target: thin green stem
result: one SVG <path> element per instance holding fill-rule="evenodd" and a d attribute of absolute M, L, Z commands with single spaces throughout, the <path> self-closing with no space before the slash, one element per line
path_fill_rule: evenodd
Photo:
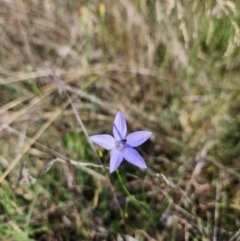
<path fill-rule="evenodd" d="M 131 194 L 128 190 L 124 183 L 122 178 L 118 170 L 116 170 L 116 173 L 119 181 L 125 193 L 132 202 L 138 206 L 143 206 L 148 210 L 149 210 L 149 206 L 145 203 L 146 202 L 140 201 L 137 199 L 132 195 Z"/>

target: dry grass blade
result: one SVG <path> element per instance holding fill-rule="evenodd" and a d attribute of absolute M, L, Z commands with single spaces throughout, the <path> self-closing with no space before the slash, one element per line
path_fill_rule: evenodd
<path fill-rule="evenodd" d="M 34 97 L 30 103 L 26 106 L 20 110 L 12 114 L 6 118 L 6 120 L 3 119 L 3 122 L 0 128 L 0 131 L 2 131 L 5 127 L 6 126 L 13 122 L 21 116 L 28 112 L 31 109 L 40 103 L 49 93 L 46 93 L 45 95 L 39 98 L 40 97 Z"/>
<path fill-rule="evenodd" d="M 61 162 L 59 163 L 69 164 L 81 169 L 85 171 L 85 172 L 102 181 L 106 181 L 107 179 L 102 175 L 87 167 L 100 168 L 104 168 L 102 165 L 98 165 L 93 163 L 88 163 L 72 160 L 70 159 L 66 160 L 59 158 L 55 158 L 49 162 L 44 166 L 43 171 L 45 173 L 47 173 L 52 166 L 55 162 Z M 105 168 L 107 168 L 106 166 Z"/>
<path fill-rule="evenodd" d="M 61 108 L 56 110 L 53 114 L 45 123 L 37 132 L 32 138 L 29 143 L 25 144 L 22 151 L 19 153 L 17 155 L 14 160 L 13 160 L 5 171 L 0 177 L 0 183 L 2 183 L 2 182 L 9 173 L 21 159 L 23 156 L 29 149 L 34 143 L 52 123 L 61 113 L 63 109 L 65 109 L 70 103 L 69 99 L 62 104 Z"/>
<path fill-rule="evenodd" d="M 8 110 L 22 103 L 27 100 L 28 100 L 34 96 L 30 93 L 29 93 L 14 100 L 1 107 L 0 111 L 0 115 L 7 111 Z"/>
<path fill-rule="evenodd" d="M 51 75 L 52 74 L 52 70 L 50 69 L 43 69 L 45 70 L 40 70 L 35 72 L 27 73 L 21 73 L 14 75 L 16 76 L 6 78 L 4 79 L 0 79 L 0 85 L 6 85 L 14 83 L 21 81 L 24 81 L 34 79 L 41 77 L 46 77 Z M 55 71 L 59 74 L 61 74 L 62 73 L 58 70 Z"/>
<path fill-rule="evenodd" d="M 54 91 L 56 87 L 53 85 L 48 85 L 50 86 L 43 87 L 42 90 L 44 94 L 42 96 L 38 97 L 36 97 L 32 98 L 31 102 L 27 105 L 22 108 L 18 111 L 14 112 L 8 116 L 7 116 L 6 120 L 4 119 L 1 121 L 3 122 L 1 126 L 0 127 L 0 131 L 1 131 L 7 126 L 11 123 L 16 120 L 21 116 L 28 112 L 31 109 L 37 105 Z M 21 99 L 22 102 L 24 98 L 23 96 L 23 99 Z M 30 95 L 29 98 L 31 98 Z M 5 108 L 6 110 L 6 105 Z M 18 101 L 17 102 L 18 104 Z"/>

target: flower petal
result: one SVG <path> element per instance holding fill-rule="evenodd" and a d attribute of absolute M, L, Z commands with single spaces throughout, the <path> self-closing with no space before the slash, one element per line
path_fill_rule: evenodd
<path fill-rule="evenodd" d="M 138 132 L 134 132 L 130 134 L 126 137 L 127 143 L 129 146 L 134 147 L 138 146 L 145 142 L 151 135 L 152 133 L 148 131 L 136 131 Z"/>
<path fill-rule="evenodd" d="M 108 150 L 110 150 L 114 148 L 115 144 L 115 139 L 110 135 L 106 134 L 102 134 L 100 135 L 94 135 L 90 137 L 91 141 Z"/>
<path fill-rule="evenodd" d="M 113 124 L 113 134 L 116 140 L 116 141 L 120 141 L 124 139 L 126 135 L 127 131 L 127 127 L 125 119 L 121 112 L 119 111 L 116 116 Z"/>
<path fill-rule="evenodd" d="M 115 149 L 113 149 L 111 150 L 110 165 L 110 173 L 111 173 L 117 169 L 121 163 L 123 159 L 123 156 L 121 152 Z"/>
<path fill-rule="evenodd" d="M 134 149 L 130 147 L 127 147 L 123 149 L 122 154 L 125 159 L 129 162 L 141 168 L 147 168 L 145 161 L 143 159 L 139 153 Z"/>

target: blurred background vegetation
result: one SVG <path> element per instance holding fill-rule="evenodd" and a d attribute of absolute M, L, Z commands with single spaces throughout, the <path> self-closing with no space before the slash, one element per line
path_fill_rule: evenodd
<path fill-rule="evenodd" d="M 240 2 L 224 0 L 185 1 L 181 0 L 114 0 L 110 1 L 24 0 L 0 0 L 0 215 L 0 240 L 18 241 L 39 240 L 43 241 L 108 240 L 148 240 L 240 240 L 240 79 Z M 141 170 L 124 161 L 119 169 L 119 177 L 116 173 L 110 174 L 102 168 L 71 165 L 70 160 L 109 166 L 109 152 L 96 147 L 96 153 L 88 141 L 87 135 L 106 133 L 112 134 L 112 122 L 119 109 L 127 119 L 128 131 L 149 130 L 153 133 L 150 139 L 138 149 L 146 161 L 149 169 Z M 54 162 L 58 158 L 67 163 Z M 49 172 L 42 172 L 46 164 Z"/>

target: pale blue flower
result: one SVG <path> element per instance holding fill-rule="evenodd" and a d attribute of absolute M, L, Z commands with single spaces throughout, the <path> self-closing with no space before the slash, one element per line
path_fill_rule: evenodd
<path fill-rule="evenodd" d="M 148 131 L 140 131 L 134 132 L 126 136 L 127 132 L 127 127 L 125 119 L 121 112 L 119 111 L 116 116 L 113 125 L 113 137 L 107 134 L 95 135 L 91 136 L 90 138 L 93 142 L 106 149 L 111 150 L 110 157 L 110 173 L 116 170 L 119 166 L 123 160 L 123 158 L 129 162 L 141 168 L 147 168 L 146 164 L 141 155 L 132 147 L 137 147 L 146 141 L 150 137 L 152 133 Z"/>

